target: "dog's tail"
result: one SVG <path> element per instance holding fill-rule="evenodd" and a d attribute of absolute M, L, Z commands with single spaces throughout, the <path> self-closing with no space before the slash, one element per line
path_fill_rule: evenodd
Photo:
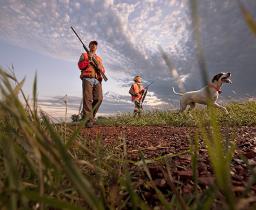
<path fill-rule="evenodd" d="M 183 95 L 182 93 L 177 93 L 174 88 L 175 87 L 172 87 L 173 93 L 180 96 L 184 96 Z"/>

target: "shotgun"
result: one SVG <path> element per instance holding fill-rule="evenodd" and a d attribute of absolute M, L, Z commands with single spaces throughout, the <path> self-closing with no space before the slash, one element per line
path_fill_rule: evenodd
<path fill-rule="evenodd" d="M 109 80 L 108 79 L 104 73 L 103 73 L 99 67 L 97 60 L 93 57 L 92 56 L 92 61 L 91 65 L 92 65 L 96 72 L 100 74 L 104 80 L 105 81 Z M 71 27 L 72 31 L 73 31 L 82 44 L 84 49 L 85 49 L 85 50 L 89 55 L 89 51 L 88 49 L 81 39 L 72 26 Z"/>
<path fill-rule="evenodd" d="M 152 85 L 153 82 L 151 82 L 151 83 L 147 85 L 144 89 L 144 91 L 142 97 L 140 101 L 140 102 L 141 107 L 143 103 L 147 94 L 148 89 L 150 85 Z"/>

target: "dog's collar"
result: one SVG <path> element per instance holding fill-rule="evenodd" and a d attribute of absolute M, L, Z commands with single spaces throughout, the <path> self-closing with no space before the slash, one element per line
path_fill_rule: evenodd
<path fill-rule="evenodd" d="M 214 89 L 220 94 L 222 93 L 222 89 L 221 91 L 220 87 L 213 85 L 215 84 L 209 83 L 208 86 Z"/>

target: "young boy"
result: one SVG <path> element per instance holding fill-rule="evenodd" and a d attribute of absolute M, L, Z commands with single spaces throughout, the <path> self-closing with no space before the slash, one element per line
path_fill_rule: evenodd
<path fill-rule="evenodd" d="M 129 92 L 132 96 L 132 101 L 133 101 L 135 106 L 134 109 L 134 117 L 139 116 L 140 118 L 143 109 L 142 106 L 141 102 L 143 93 L 144 93 L 144 89 L 142 85 L 142 78 L 138 75 L 134 77 L 134 82 L 131 87 Z"/>

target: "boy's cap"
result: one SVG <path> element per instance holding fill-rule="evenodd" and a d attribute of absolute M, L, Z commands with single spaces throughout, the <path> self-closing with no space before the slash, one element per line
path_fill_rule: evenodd
<path fill-rule="evenodd" d="M 136 75 L 133 80 L 136 81 L 140 78 L 142 77 L 138 75 Z"/>

